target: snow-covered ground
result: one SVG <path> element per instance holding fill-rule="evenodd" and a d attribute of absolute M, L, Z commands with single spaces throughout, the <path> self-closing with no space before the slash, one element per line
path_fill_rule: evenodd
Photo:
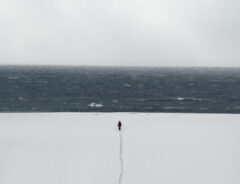
<path fill-rule="evenodd" d="M 122 136 L 123 140 L 123 173 L 122 184 L 240 184 L 240 115 L 208 114 L 164 114 L 158 113 L 154 114 L 134 113 L 25 113 L 18 114 L 0 114 L 0 184 L 118 184 L 120 172 L 120 135 L 117 129 L 117 123 L 120 119 L 123 124 Z"/>

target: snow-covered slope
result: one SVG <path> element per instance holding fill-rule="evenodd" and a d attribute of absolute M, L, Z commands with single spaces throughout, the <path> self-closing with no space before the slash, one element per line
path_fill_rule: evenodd
<path fill-rule="evenodd" d="M 120 135 L 117 129 L 117 123 L 120 119 L 123 124 L 122 136 L 123 140 L 123 173 L 122 184 L 236 184 L 240 184 L 240 115 L 208 114 L 174 114 L 108 113 L 35 113 L 23 114 L 0 114 L 0 184 L 118 184 L 120 172 Z"/>

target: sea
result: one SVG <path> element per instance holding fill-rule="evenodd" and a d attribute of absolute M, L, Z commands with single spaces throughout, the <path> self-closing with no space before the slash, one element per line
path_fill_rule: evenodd
<path fill-rule="evenodd" d="M 59 66 L 0 66 L 0 112 L 141 112 L 198 113 L 240 113 L 240 68 L 191 68 L 155 67 L 115 67 Z"/>

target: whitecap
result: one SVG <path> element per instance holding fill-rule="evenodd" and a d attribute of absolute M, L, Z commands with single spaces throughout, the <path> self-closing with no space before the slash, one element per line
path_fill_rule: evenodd
<path fill-rule="evenodd" d="M 187 98 L 187 99 L 195 101 L 202 101 L 204 99 L 200 98 Z"/>
<path fill-rule="evenodd" d="M 186 109 L 183 107 L 176 107 L 172 106 L 174 107 L 168 106 L 163 108 L 166 109 L 170 109 L 168 110 L 175 109 Z"/>
<path fill-rule="evenodd" d="M 201 107 L 198 109 L 203 110 L 208 110 L 210 108 L 206 107 Z"/>
<path fill-rule="evenodd" d="M 8 79 L 12 80 L 16 80 L 20 78 L 16 76 L 9 76 Z"/>
<path fill-rule="evenodd" d="M 178 98 L 171 98 L 173 99 L 181 101 L 186 99 L 182 97 L 181 97 L 176 97 Z"/>
<path fill-rule="evenodd" d="M 142 102 L 147 100 L 145 99 L 135 99 L 138 101 L 142 101 Z"/>
<path fill-rule="evenodd" d="M 103 107 L 103 104 L 98 104 L 93 102 L 87 105 L 93 108 L 95 108 L 93 107 L 97 108 Z"/>
<path fill-rule="evenodd" d="M 200 98 L 186 97 L 187 98 L 183 97 L 179 97 L 175 98 L 171 98 L 179 101 L 189 100 L 196 101 L 201 101 L 204 99 Z"/>

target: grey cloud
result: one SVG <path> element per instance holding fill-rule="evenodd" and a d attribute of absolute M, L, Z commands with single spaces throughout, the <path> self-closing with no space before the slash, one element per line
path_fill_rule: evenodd
<path fill-rule="evenodd" d="M 165 0 L 161 1 L 153 0 L 124 0 L 120 1 L 112 0 L 104 0 L 100 1 L 94 0 L 43 0 L 39 1 L 35 0 L 2 0 L 0 3 L 0 37 L 1 41 L 0 48 L 0 64 L 51 64 L 94 65 L 120 65 L 153 66 L 240 66 L 239 60 L 240 38 L 239 34 L 240 24 L 240 17 L 238 9 L 240 3 L 235 0 L 221 1 L 209 0 L 175 0 L 169 1 Z"/>

